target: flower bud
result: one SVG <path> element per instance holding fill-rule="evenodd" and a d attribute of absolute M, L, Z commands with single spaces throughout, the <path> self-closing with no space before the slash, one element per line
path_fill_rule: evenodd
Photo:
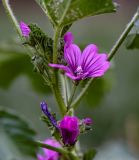
<path fill-rule="evenodd" d="M 74 145 L 76 141 L 80 131 L 79 130 L 79 121 L 77 117 L 71 116 L 64 116 L 64 118 L 60 121 L 59 126 L 62 137 L 63 143 L 66 145 Z"/>
<path fill-rule="evenodd" d="M 57 121 L 56 120 L 50 112 L 49 113 L 48 107 L 46 103 L 47 102 L 42 101 L 40 104 L 41 108 L 43 112 L 48 118 L 53 126 L 57 129 L 59 129 L 57 125 Z"/>
<path fill-rule="evenodd" d="M 93 124 L 91 123 L 93 123 L 91 118 L 84 118 L 83 121 L 84 124 L 89 126 Z"/>
<path fill-rule="evenodd" d="M 29 35 L 31 31 L 27 24 L 23 22 L 20 22 L 20 28 L 23 36 L 25 37 L 29 37 Z"/>

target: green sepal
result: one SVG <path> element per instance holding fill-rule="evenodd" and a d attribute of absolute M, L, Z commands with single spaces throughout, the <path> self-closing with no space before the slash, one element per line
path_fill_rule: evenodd
<path fill-rule="evenodd" d="M 87 133 L 87 132 L 92 130 L 92 126 L 91 125 L 87 125 L 82 121 L 81 120 L 80 127 L 80 133 Z"/>

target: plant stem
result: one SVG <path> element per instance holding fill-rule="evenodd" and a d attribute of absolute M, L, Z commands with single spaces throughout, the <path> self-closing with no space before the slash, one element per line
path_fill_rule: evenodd
<path fill-rule="evenodd" d="M 55 26 L 54 40 L 53 49 L 53 63 L 57 63 L 57 48 L 59 36 L 61 33 L 62 28 L 63 28 L 62 24 L 68 10 L 71 3 L 71 0 L 68 0 L 68 1 L 63 14 L 61 17 L 57 26 Z"/>
<path fill-rule="evenodd" d="M 51 150 L 57 152 L 61 154 L 68 160 L 79 160 L 79 158 L 75 156 L 75 155 L 68 151 L 62 148 L 58 148 L 47 144 L 45 144 L 39 141 L 35 141 L 34 144 L 37 146 Z"/>
<path fill-rule="evenodd" d="M 58 46 L 58 42 L 61 29 L 60 27 L 56 27 L 55 29 L 54 36 L 53 49 L 53 63 L 56 64 L 57 62 L 58 51 L 58 47 L 56 46 Z"/>
<path fill-rule="evenodd" d="M 54 71 L 53 79 L 52 88 L 53 94 L 54 92 L 55 97 L 60 109 L 62 116 L 64 116 L 66 112 L 66 107 L 64 101 L 60 92 L 60 90 L 58 85 L 58 81 L 57 74 L 58 74 L 54 69 L 53 73 Z M 58 26 L 55 30 L 54 38 L 53 47 L 53 63 L 57 63 L 57 55 L 58 49 L 57 45 L 58 47 L 58 42 L 61 28 L 59 27 Z"/>
<path fill-rule="evenodd" d="M 85 94 L 89 88 L 92 83 L 97 79 L 95 77 L 94 79 L 90 79 L 86 85 L 85 86 L 80 93 L 76 98 L 71 105 L 71 108 L 76 108 L 82 99 L 85 95 Z"/>
<path fill-rule="evenodd" d="M 40 147 L 52 150 L 62 154 L 67 154 L 69 153 L 65 150 L 61 148 L 57 148 L 53 146 L 46 144 L 43 143 L 39 141 L 36 141 L 33 143 Z"/>
<path fill-rule="evenodd" d="M 14 15 L 14 14 L 10 6 L 9 1 L 10 0 L 2 0 L 2 2 L 6 12 L 14 26 L 15 29 L 19 36 L 22 41 L 24 41 L 24 37 L 22 35 L 18 22 L 15 16 Z M 24 47 L 28 50 L 27 51 L 28 54 L 31 58 L 33 55 L 30 48 L 26 46 Z"/>
<path fill-rule="evenodd" d="M 62 79 L 64 80 L 60 80 L 63 82 L 63 88 L 64 92 L 63 90 L 63 95 L 65 100 L 66 106 L 68 103 L 68 81 L 66 80 L 66 76 L 64 75 L 62 75 Z"/>
<path fill-rule="evenodd" d="M 134 24 L 139 16 L 138 10 L 134 15 L 130 22 L 129 23 L 126 27 L 125 29 L 116 42 L 112 48 L 109 53 L 108 60 L 110 61 L 117 52 L 117 51 L 120 47 L 126 38 L 128 34 L 134 25 Z M 90 86 L 97 78 L 93 78 L 95 79 L 90 79 L 89 81 L 78 96 L 72 104 L 71 107 L 75 108 L 83 98 L 85 94 Z"/>
<path fill-rule="evenodd" d="M 74 85 L 73 88 L 72 92 L 67 105 L 67 110 L 71 109 L 70 108 L 70 106 L 73 100 L 77 87 L 77 85 Z"/>
<path fill-rule="evenodd" d="M 116 42 L 114 46 L 112 48 L 109 53 L 108 60 L 110 61 L 116 53 L 119 48 L 122 44 L 126 38 L 128 34 L 134 25 L 135 21 L 136 23 L 137 18 L 139 18 L 139 15 L 138 10 L 134 15 L 133 17 L 123 32 L 119 38 Z"/>
<path fill-rule="evenodd" d="M 6 12 L 14 26 L 17 32 L 21 39 L 23 39 L 20 28 L 19 27 L 16 17 L 14 15 L 13 11 L 11 9 L 9 2 L 9 0 L 2 0 L 2 2 Z"/>
<path fill-rule="evenodd" d="M 54 94 L 59 107 L 60 111 L 63 117 L 65 115 L 66 111 L 66 107 L 62 97 L 59 89 L 58 84 L 53 84 L 52 86 L 52 90 Z"/>

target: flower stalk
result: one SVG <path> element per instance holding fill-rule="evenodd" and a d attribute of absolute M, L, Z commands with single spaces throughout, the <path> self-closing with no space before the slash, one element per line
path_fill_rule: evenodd
<path fill-rule="evenodd" d="M 72 92 L 67 105 L 67 110 L 69 110 L 74 97 L 77 87 L 78 86 L 74 84 Z"/>
<path fill-rule="evenodd" d="M 51 88 L 54 94 L 59 107 L 60 111 L 63 117 L 65 115 L 66 111 L 66 106 L 63 99 L 61 94 L 60 91 L 60 90 L 57 84 L 55 85 L 54 83 Z"/>
<path fill-rule="evenodd" d="M 54 36 L 53 40 L 54 38 L 53 47 L 53 63 L 57 63 L 57 59 L 58 53 L 57 54 L 58 48 L 57 49 L 59 37 L 61 30 L 61 28 L 60 27 L 56 27 L 55 31 L 54 32 Z"/>

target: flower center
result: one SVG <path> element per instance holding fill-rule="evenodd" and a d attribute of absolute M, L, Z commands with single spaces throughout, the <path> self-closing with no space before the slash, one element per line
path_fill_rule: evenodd
<path fill-rule="evenodd" d="M 78 66 L 75 72 L 76 75 L 79 76 L 83 74 L 83 70 L 81 66 Z"/>

